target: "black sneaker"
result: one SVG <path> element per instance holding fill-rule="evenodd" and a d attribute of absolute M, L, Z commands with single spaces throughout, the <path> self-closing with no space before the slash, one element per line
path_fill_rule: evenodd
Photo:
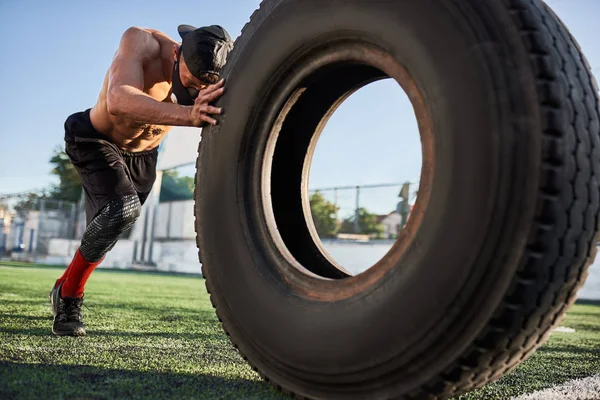
<path fill-rule="evenodd" d="M 53 287 L 49 295 L 49 298 L 51 306 L 54 316 L 56 316 L 58 312 L 58 305 L 60 297 L 61 288 L 63 283 L 57 286 L 56 283 Z"/>
<path fill-rule="evenodd" d="M 62 298 L 60 294 L 62 283 L 57 287 L 55 286 L 52 290 L 49 295 L 54 317 L 52 332 L 58 336 L 85 336 L 86 334 L 85 326 L 82 320 L 81 308 L 83 304 L 83 298 Z"/>

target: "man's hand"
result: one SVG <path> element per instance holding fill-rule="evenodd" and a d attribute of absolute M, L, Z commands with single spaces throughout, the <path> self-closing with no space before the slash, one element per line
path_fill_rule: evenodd
<path fill-rule="evenodd" d="M 223 94 L 224 90 L 223 85 L 225 80 L 221 79 L 218 83 L 211 85 L 200 91 L 193 107 L 191 111 L 191 117 L 193 125 L 197 127 L 203 127 L 207 124 L 216 125 L 217 121 L 209 115 L 218 115 L 222 113 L 222 109 L 210 105 L 210 103 L 216 100 Z"/>

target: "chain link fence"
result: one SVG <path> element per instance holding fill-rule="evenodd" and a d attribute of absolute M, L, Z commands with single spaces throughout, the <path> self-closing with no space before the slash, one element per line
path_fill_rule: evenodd
<path fill-rule="evenodd" d="M 48 199 L 28 199 L 18 195 L 5 195 L 0 198 L 0 258 L 7 259 L 34 262 L 39 258 L 49 254 L 52 239 L 74 239 L 78 232 L 78 220 L 81 214 L 77 203 Z"/>
<path fill-rule="evenodd" d="M 406 223 L 413 205 L 416 200 L 418 188 L 418 183 L 408 182 L 398 183 L 332 187 L 326 188 L 315 188 L 308 191 L 311 197 L 318 194 L 329 204 L 335 206 L 336 210 L 335 216 L 336 226 L 333 232 L 319 232 L 320 236 L 374 235 L 384 239 L 392 239 L 396 237 Z M 314 221 L 317 226 L 318 211 L 313 207 L 312 212 Z"/>

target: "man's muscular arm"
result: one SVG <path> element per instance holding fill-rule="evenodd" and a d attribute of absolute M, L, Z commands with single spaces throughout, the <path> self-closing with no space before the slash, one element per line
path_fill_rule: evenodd
<path fill-rule="evenodd" d="M 201 126 L 209 117 L 205 115 L 199 118 L 197 110 L 192 106 L 185 106 L 157 101 L 143 91 L 144 87 L 144 63 L 155 58 L 161 57 L 160 44 L 151 33 L 139 28 L 129 28 L 123 35 L 116 55 L 110 68 L 110 72 L 107 96 L 107 104 L 108 112 L 114 115 L 121 115 L 147 124 L 181 126 Z M 205 106 L 201 108 L 215 109 Z"/>

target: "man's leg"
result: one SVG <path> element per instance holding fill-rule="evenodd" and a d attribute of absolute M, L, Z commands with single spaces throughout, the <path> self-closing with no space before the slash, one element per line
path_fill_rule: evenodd
<path fill-rule="evenodd" d="M 85 284 L 94 270 L 102 261 L 107 253 L 113 248 L 121 234 L 132 226 L 141 213 L 141 205 L 139 199 L 119 150 L 108 142 L 96 141 L 76 144 L 67 144 L 67 153 L 78 171 L 85 189 L 86 211 L 88 223 L 79 247 L 72 261 L 62 277 L 58 279 L 51 292 L 50 297 L 55 314 L 53 332 L 57 335 L 85 335 L 85 328 L 81 316 L 81 308 Z"/>
<path fill-rule="evenodd" d="M 70 267 L 60 293 L 64 297 L 83 297 L 84 287 L 93 270 L 101 263 L 107 253 L 113 248 L 121 234 L 132 226 L 140 215 L 141 207 L 137 194 L 122 196 L 108 203 L 87 227 L 82 239 L 81 244 Z"/>
<path fill-rule="evenodd" d="M 66 279 L 60 284 L 54 288 L 51 294 L 56 305 L 56 317 L 53 326 L 53 332 L 57 335 L 70 335 L 81 336 L 85 335 L 85 326 L 82 320 L 80 311 L 83 299 L 85 284 L 96 267 L 101 263 L 105 256 L 116 244 L 120 235 L 134 224 L 141 212 L 141 206 L 137 194 L 132 194 L 117 198 L 106 205 L 87 227 L 82 239 L 81 244 L 66 272 Z"/>

